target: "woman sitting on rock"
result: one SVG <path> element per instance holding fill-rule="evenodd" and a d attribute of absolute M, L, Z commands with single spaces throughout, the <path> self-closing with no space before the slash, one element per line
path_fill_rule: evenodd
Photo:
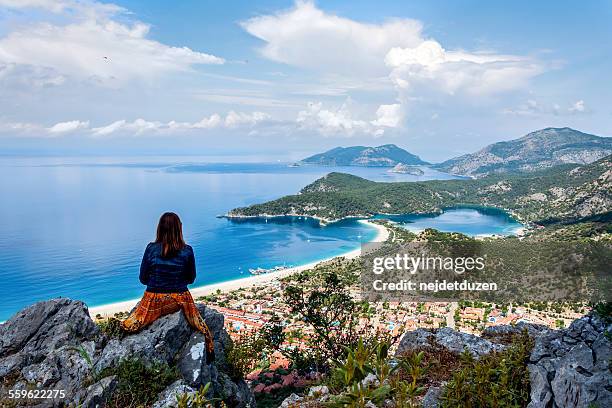
<path fill-rule="evenodd" d="M 192 247 L 186 244 L 183 239 L 182 224 L 177 214 L 170 212 L 166 212 L 161 217 L 158 224 L 156 241 L 147 245 L 141 264 L 139 278 L 141 283 L 147 286 L 143 296 L 136 308 L 122 324 L 124 331 L 135 332 L 148 325 L 162 316 L 182 310 L 187 320 L 192 327 L 204 334 L 206 343 L 207 361 L 212 362 L 214 358 L 214 349 L 212 336 L 205 322 L 201 316 L 187 287 L 188 284 L 192 284 L 196 277 L 195 259 Z"/>

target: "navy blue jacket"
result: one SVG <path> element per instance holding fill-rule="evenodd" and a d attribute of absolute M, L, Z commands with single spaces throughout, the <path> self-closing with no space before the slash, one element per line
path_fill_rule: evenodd
<path fill-rule="evenodd" d="M 139 278 L 141 283 L 147 286 L 147 291 L 157 293 L 175 293 L 187 291 L 187 285 L 193 283 L 196 277 L 195 260 L 193 250 L 191 246 L 187 245 L 174 256 L 170 258 L 164 258 L 161 256 L 162 244 L 153 242 L 147 245 L 141 264 Z"/>

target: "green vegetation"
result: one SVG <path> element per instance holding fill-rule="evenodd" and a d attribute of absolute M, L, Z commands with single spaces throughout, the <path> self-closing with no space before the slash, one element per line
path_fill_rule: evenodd
<path fill-rule="evenodd" d="M 346 358 L 334 361 L 330 378 L 328 384 L 333 394 L 328 406 L 335 407 L 366 407 L 371 405 L 380 406 L 385 399 L 393 398 L 399 407 L 409 407 L 418 406 L 418 397 L 424 393 L 424 376 L 427 370 L 424 360 L 424 352 L 410 353 L 394 360 L 389 354 L 390 343 L 384 341 L 380 342 L 376 341 L 367 346 L 361 339 L 354 348 L 346 348 Z"/>
<path fill-rule="evenodd" d="M 376 147 L 354 146 L 345 148 L 341 147 L 335 148 L 323 153 L 317 154 L 302 160 L 303 163 L 312 164 L 340 166 L 357 166 L 380 167 L 391 167 L 399 163 L 412 165 L 427 164 L 417 156 L 410 153 L 405 150 L 400 148 L 393 144 L 389 144 Z"/>
<path fill-rule="evenodd" d="M 517 337 L 509 348 L 501 352 L 487 355 L 476 360 L 466 351 L 461 356 L 461 367 L 453 373 L 452 378 L 446 386 L 442 396 L 442 406 L 446 408 L 463 407 L 496 407 L 503 408 L 526 406 L 529 401 L 529 373 L 527 365 L 533 344 L 532 339 L 525 333 Z"/>
<path fill-rule="evenodd" d="M 273 316 L 270 321 L 259 330 L 246 333 L 240 336 L 238 339 L 231 342 L 226 352 L 226 371 L 233 379 L 242 379 L 249 373 L 258 367 L 259 364 L 266 362 L 265 356 L 270 354 L 279 348 L 285 338 L 280 321 Z"/>
<path fill-rule="evenodd" d="M 496 175 L 474 180 L 436 180 L 421 182 L 386 183 L 369 181 L 359 177 L 341 173 L 331 173 L 307 186 L 297 195 L 291 195 L 265 203 L 232 210 L 228 216 L 284 215 L 293 214 L 313 216 L 329 221 L 339 220 L 345 217 L 369 217 L 375 214 L 422 213 L 437 213 L 448 207 L 465 205 L 494 207 L 509 210 L 523 222 L 554 223 L 580 220 L 594 221 L 588 217 L 609 217 L 612 185 L 607 174 L 612 167 L 612 155 L 591 164 L 583 166 L 571 165 L 562 165 L 536 172 L 502 176 Z"/>
<path fill-rule="evenodd" d="M 160 363 L 156 363 L 152 365 L 147 365 L 138 359 L 131 358 L 120 361 L 116 367 L 105 369 L 98 376 L 102 378 L 113 375 L 117 376 L 118 385 L 117 389 L 106 404 L 107 407 L 127 408 L 145 406 L 150 406 L 157 400 L 158 394 L 179 377 L 176 370 L 166 364 Z"/>
<path fill-rule="evenodd" d="M 594 311 L 603 319 L 607 322 L 611 322 L 612 320 L 612 302 L 600 302 L 592 306 Z"/>
<path fill-rule="evenodd" d="M 284 351 L 288 358 L 295 363 L 295 368 L 302 370 L 313 369 L 319 372 L 327 372 L 330 361 L 343 358 L 349 348 L 357 345 L 362 340 L 368 344 L 386 336 L 370 327 L 357 325 L 361 316 L 368 313 L 369 307 L 367 302 L 354 300 L 347 288 L 357 284 L 360 270 L 360 262 L 355 260 L 345 261 L 338 260 L 292 276 L 287 278 L 283 296 L 294 317 L 302 320 L 312 327 L 313 333 L 309 338 L 306 350 L 293 349 Z"/>
<path fill-rule="evenodd" d="M 391 399 L 398 407 L 417 407 L 427 388 L 448 381 L 442 392 L 441 402 L 443 407 L 449 408 L 462 407 L 519 407 L 526 406 L 529 400 L 529 376 L 527 368 L 528 360 L 533 344 L 526 332 L 515 337 L 509 347 L 504 351 L 484 356 L 477 361 L 467 351 L 458 356 L 441 348 L 429 348 L 425 350 L 412 350 L 403 355 L 394 357 L 389 355 L 389 343 L 385 341 L 368 344 L 360 340 L 354 348 L 346 348 L 345 358 L 333 362 L 331 373 L 326 382 L 332 395 L 327 405 L 331 407 L 355 407 L 380 406 L 384 400 Z"/>
<path fill-rule="evenodd" d="M 181 394 L 176 396 L 177 400 L 177 408 L 213 408 L 215 403 L 219 399 L 210 399 L 206 397 L 209 391 L 211 384 L 209 381 L 208 383 L 200 388 L 195 394 L 191 395 L 187 393 Z M 226 405 L 221 401 L 219 404 L 220 407 L 225 407 Z"/>
<path fill-rule="evenodd" d="M 123 330 L 121 325 L 121 321 L 116 318 L 112 317 L 105 320 L 100 321 L 96 322 L 101 331 L 106 335 L 111 338 L 121 338 L 126 334 Z"/>

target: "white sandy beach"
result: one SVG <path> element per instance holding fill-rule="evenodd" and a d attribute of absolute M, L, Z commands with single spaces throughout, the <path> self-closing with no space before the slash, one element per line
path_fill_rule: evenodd
<path fill-rule="evenodd" d="M 225 292 L 264 284 L 295 273 L 309 269 L 320 263 L 334 258 L 334 257 L 295 267 L 286 269 L 285 270 L 258 275 L 207 285 L 189 289 L 194 298 L 207 295 L 214 293 L 218 290 Z M 99 315 L 103 317 L 109 317 L 114 315 L 115 313 L 128 311 L 132 309 L 140 299 L 133 299 L 131 300 L 93 307 L 89 308 L 89 312 L 92 317 Z M 389 236 L 389 232 L 384 226 L 365 220 L 359 221 L 365 223 L 377 229 L 378 233 L 373 242 L 385 242 Z M 350 259 L 358 257 L 361 253 L 361 249 L 355 249 L 355 250 L 339 255 Z"/>

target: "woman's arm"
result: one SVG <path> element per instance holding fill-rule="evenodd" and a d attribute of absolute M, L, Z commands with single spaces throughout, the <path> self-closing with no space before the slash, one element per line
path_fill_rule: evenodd
<path fill-rule="evenodd" d="M 185 276 L 186 282 L 187 284 L 191 284 L 195 281 L 196 275 L 195 259 L 193 251 L 194 250 L 190 251 L 190 252 L 188 256 L 186 265 L 185 270 Z"/>
<path fill-rule="evenodd" d="M 149 258 L 148 254 L 150 245 L 150 243 L 145 250 L 141 263 L 140 270 L 139 278 L 140 282 L 144 285 L 148 285 L 149 277 Z"/>

